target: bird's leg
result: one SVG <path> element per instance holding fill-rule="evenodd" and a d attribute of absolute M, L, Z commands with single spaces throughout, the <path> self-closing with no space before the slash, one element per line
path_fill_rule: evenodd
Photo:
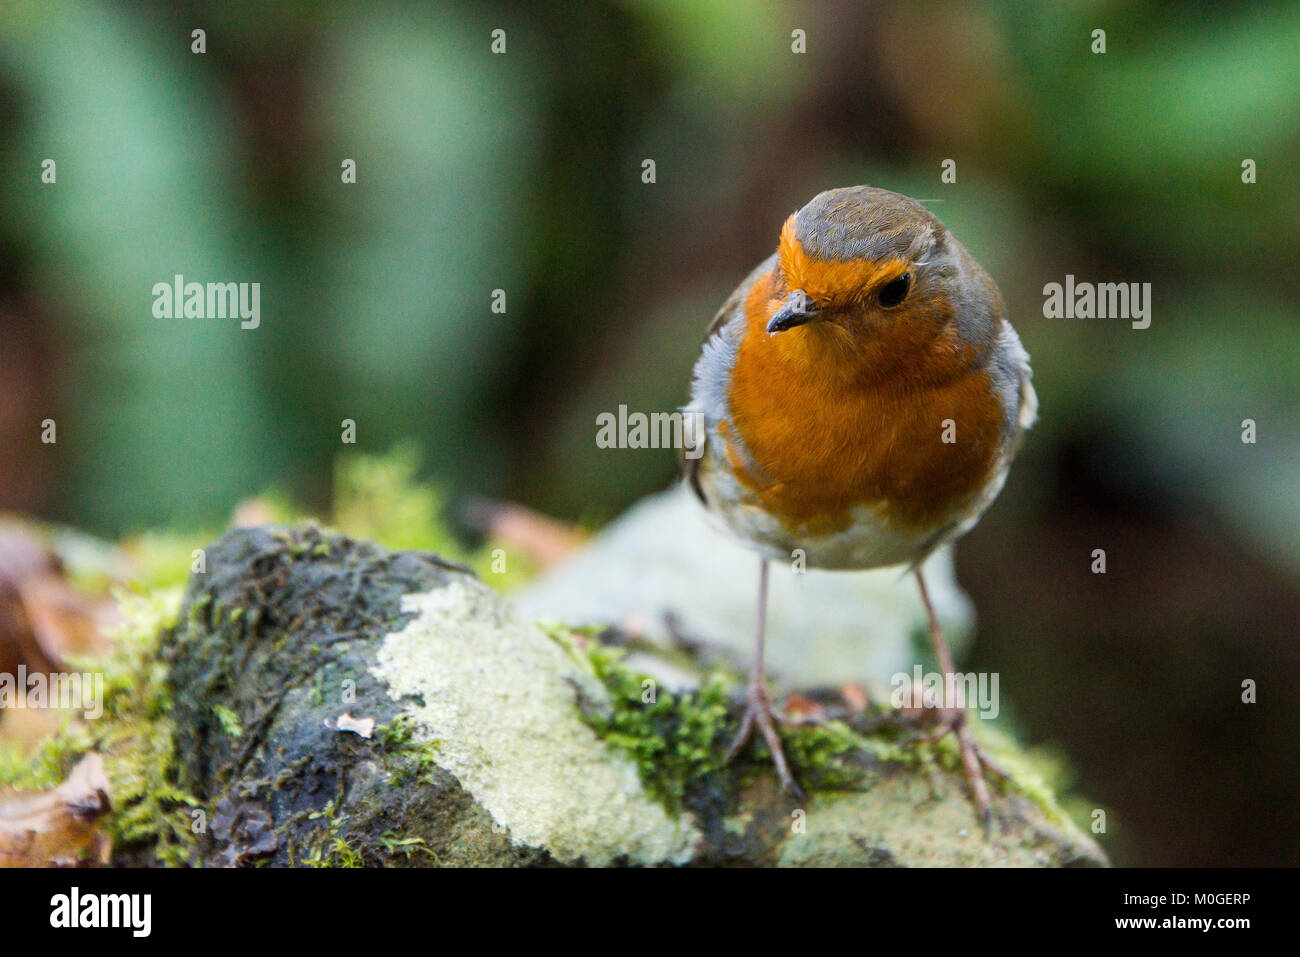
<path fill-rule="evenodd" d="M 791 774 L 776 726 L 777 720 L 767 688 L 764 661 L 766 612 L 768 585 L 768 559 L 764 556 L 760 561 L 757 622 L 755 650 L 747 693 L 747 704 L 740 728 L 726 756 L 729 762 L 746 743 L 756 727 L 761 732 L 771 754 L 783 787 L 801 800 L 805 796 Z"/>
<path fill-rule="evenodd" d="M 987 832 L 991 825 L 991 801 L 988 787 L 983 774 L 983 765 L 988 764 L 991 770 L 999 771 L 983 757 L 983 752 L 974 741 L 966 722 L 965 706 L 963 702 L 951 719 L 948 729 L 957 735 L 964 772 L 983 826 Z M 928 593 L 921 569 L 918 564 L 915 573 L 926 612 L 940 670 L 943 676 L 945 689 L 950 686 L 949 677 L 955 674 L 953 659 Z M 946 708 L 951 709 L 955 703 L 943 702 Z"/>

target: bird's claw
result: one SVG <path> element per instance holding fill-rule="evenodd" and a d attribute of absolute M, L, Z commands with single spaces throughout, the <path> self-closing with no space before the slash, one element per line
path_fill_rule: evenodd
<path fill-rule="evenodd" d="M 1009 774 L 989 757 L 986 751 L 975 742 L 966 724 L 966 712 L 958 712 L 955 718 L 946 722 L 934 731 L 914 737 L 913 742 L 923 741 L 935 744 L 950 733 L 957 737 L 963 769 L 977 814 L 986 836 L 991 834 L 993 817 L 991 796 L 984 774 L 985 770 L 1005 781 L 1010 779 Z"/>
<path fill-rule="evenodd" d="M 752 736 L 754 729 L 758 728 L 772 756 L 782 787 L 800 801 L 805 800 L 806 796 L 795 780 L 790 770 L 776 725 L 781 721 L 774 709 L 765 687 L 751 685 L 748 692 L 746 709 L 739 730 L 726 754 L 726 761 L 730 762 L 740 751 Z"/>

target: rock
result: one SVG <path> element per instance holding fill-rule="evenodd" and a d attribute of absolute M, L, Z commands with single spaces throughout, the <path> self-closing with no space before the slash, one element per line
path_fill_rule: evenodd
<path fill-rule="evenodd" d="M 175 626 L 160 637 L 157 652 L 167 664 L 175 787 L 192 798 L 213 824 L 196 835 L 191 860 L 209 865 L 769 865 L 1104 864 L 1102 852 L 1039 791 L 1012 785 L 996 801 L 997 823 L 988 839 L 979 831 L 952 748 L 907 744 L 884 710 L 787 731 L 787 752 L 810 797 L 803 805 L 779 790 L 765 756 L 754 747 L 728 765 L 722 758 L 740 713 L 733 676 L 708 673 L 693 656 L 591 629 L 544 628 L 515 617 L 500 598 L 466 570 L 427 553 L 392 552 L 310 527 L 233 529 L 206 551 L 206 572 L 192 576 Z M 672 693 L 628 664 L 656 658 L 692 678 L 692 691 Z M 348 729 L 368 720 L 376 722 L 369 738 Z"/>
<path fill-rule="evenodd" d="M 666 492 L 646 498 L 602 530 L 588 546 L 509 597 L 522 619 L 551 618 L 576 625 L 603 623 L 634 631 L 665 647 L 682 636 L 701 645 L 701 654 L 716 654 L 743 671 L 752 657 L 759 558 L 713 525 L 703 507 L 683 483 Z M 796 574 L 791 563 L 771 565 L 766 662 L 771 680 L 781 690 L 846 682 L 887 683 L 894 673 L 909 672 L 916 658 L 913 636 L 927 634 L 927 621 L 915 582 L 899 567 L 860 572 L 808 570 Z M 974 621 L 971 603 L 954 581 L 950 548 L 937 551 L 924 565 L 930 592 L 953 645 L 959 650 Z"/>

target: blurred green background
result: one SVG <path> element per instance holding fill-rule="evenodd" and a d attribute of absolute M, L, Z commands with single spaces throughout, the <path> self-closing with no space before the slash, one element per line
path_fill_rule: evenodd
<path fill-rule="evenodd" d="M 676 476 L 672 453 L 597 449 L 595 415 L 619 406 L 664 411 L 682 404 L 704 326 L 732 287 L 774 247 L 783 218 L 823 188 L 869 182 L 925 199 L 997 280 L 1035 368 L 1043 414 L 999 503 L 958 549 L 958 573 L 981 613 L 971 667 L 999 671 L 1023 738 L 1058 747 L 1077 771 L 1079 791 L 1109 814 L 1105 846 L 1120 864 L 1300 864 L 1300 712 L 1291 706 L 1300 673 L 1300 163 L 1300 5 L 1097 3 L 618 2 L 125 4 L 6 0 L 0 21 L 0 506 L 116 536 L 147 528 L 221 523 L 240 499 L 270 487 L 323 508 L 344 418 L 357 421 L 357 448 L 376 451 L 413 439 L 454 504 L 475 493 L 516 500 L 561 518 L 595 525 Z M 242 332 L 234 320 L 155 320 L 151 287 L 179 273 L 193 280 L 261 282 L 262 327 Z M 1043 318 L 1043 286 L 1070 274 L 1084 281 L 1152 283 L 1152 324 Z M 1241 681 L 1259 682 L 1259 704 L 1240 703 Z M 44 418 L 58 422 L 57 445 L 39 442 Z M 1092 549 L 1106 549 L 1108 573 L 1091 574 Z M 43 159 L 57 161 L 57 184 L 41 184 Z M 192 29 L 206 30 L 207 53 L 191 53 Z M 943 160 L 956 160 L 957 183 L 939 181 Z M 1257 421 L 1258 442 L 1241 442 L 1244 418 Z M 490 311 L 492 290 L 506 291 L 506 314 Z M 357 161 L 357 183 L 341 182 L 343 160 Z M 1258 182 L 1242 183 L 1242 160 L 1256 161 Z M 506 54 L 490 51 L 492 30 L 505 30 Z M 794 29 L 806 31 L 807 53 L 791 52 Z M 1106 53 L 1092 53 L 1094 29 L 1106 30 Z M 657 182 L 641 182 L 645 158 L 656 161 Z"/>

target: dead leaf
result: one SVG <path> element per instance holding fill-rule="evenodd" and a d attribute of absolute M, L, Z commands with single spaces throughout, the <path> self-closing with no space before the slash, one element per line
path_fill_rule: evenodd
<path fill-rule="evenodd" d="M 29 672 L 59 671 L 67 654 L 102 653 L 108 646 L 104 630 L 116 620 L 115 603 L 105 599 L 95 600 L 77 591 L 69 584 L 59 560 L 42 536 L 18 522 L 0 523 L 0 665 L 25 664 Z"/>
<path fill-rule="evenodd" d="M 795 721 L 820 721 L 826 717 L 826 710 L 824 706 L 813 700 L 797 693 L 787 695 L 783 702 L 784 709 L 791 719 Z"/>
<path fill-rule="evenodd" d="M 58 560 L 36 533 L 17 520 L 6 520 L 0 524 L 0 580 L 18 582 L 58 570 Z"/>
<path fill-rule="evenodd" d="M 348 731 L 353 732 L 367 739 L 371 737 L 375 724 L 375 719 L 371 717 L 363 718 L 354 718 L 348 713 L 344 713 L 334 722 L 326 721 L 326 726 L 339 731 Z"/>
<path fill-rule="evenodd" d="M 21 699 L 15 706 L 4 708 L 0 713 L 0 740 L 20 755 L 30 755 L 42 741 L 57 734 L 67 719 L 67 712 L 62 709 L 53 707 L 28 707 Z"/>
<path fill-rule="evenodd" d="M 258 498 L 252 498 L 241 501 L 237 504 L 230 521 L 231 527 L 244 528 L 276 523 L 279 520 L 275 509 L 270 503 Z"/>
<path fill-rule="evenodd" d="M 564 523 L 526 507 L 512 503 L 480 500 L 471 504 L 466 510 L 466 519 L 473 526 L 486 533 L 493 542 L 514 549 L 542 568 L 554 566 L 580 548 L 584 541 L 584 537 Z"/>
<path fill-rule="evenodd" d="M 846 683 L 840 688 L 841 697 L 850 712 L 859 714 L 865 712 L 869 704 L 869 698 L 866 692 L 860 685 L 853 683 Z"/>
<path fill-rule="evenodd" d="M 44 655 L 60 668 L 67 654 L 101 654 L 107 650 L 109 643 L 105 637 L 106 631 L 117 621 L 116 604 L 110 601 L 97 601 L 73 590 L 61 573 L 32 578 L 17 587 L 33 634 Z"/>
<path fill-rule="evenodd" d="M 97 821 L 109 808 L 109 783 L 104 773 L 102 756 L 90 751 L 80 761 L 61 785 L 49 791 L 0 793 L 0 867 L 56 867 L 108 862 L 111 846 L 108 837 L 97 828 Z"/>

